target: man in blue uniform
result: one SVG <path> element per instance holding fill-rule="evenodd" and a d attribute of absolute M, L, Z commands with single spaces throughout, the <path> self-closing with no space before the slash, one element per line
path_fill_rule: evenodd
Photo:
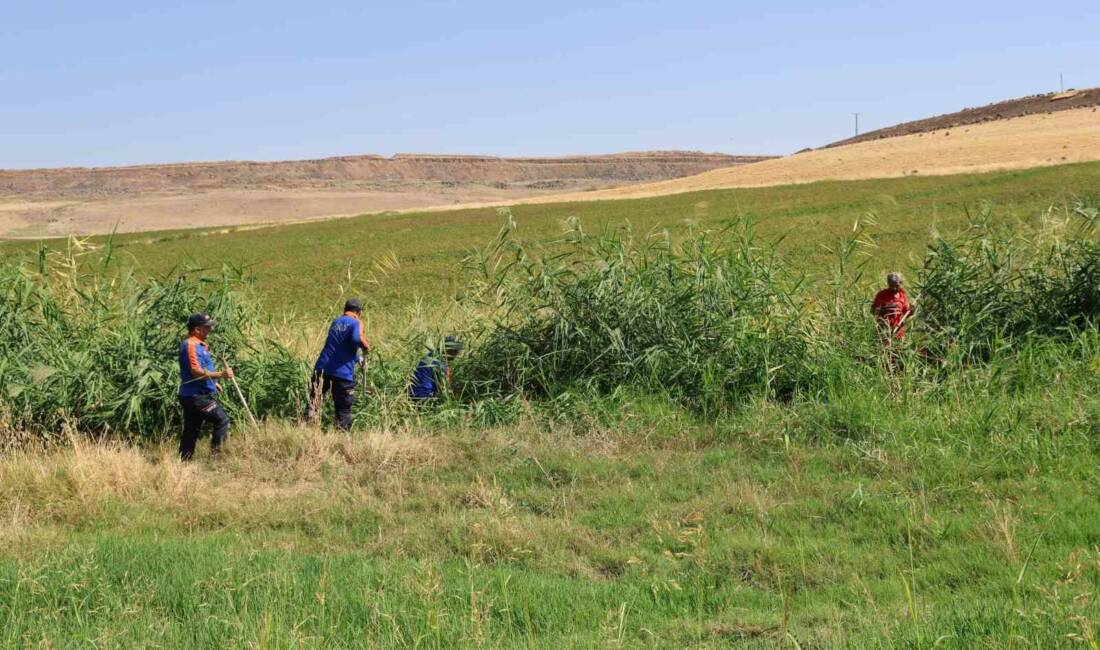
<path fill-rule="evenodd" d="M 226 437 L 231 420 L 217 401 L 217 395 L 222 389 L 215 379 L 235 377 L 230 367 L 218 372 L 205 341 L 217 323 L 207 314 L 201 313 L 190 316 L 187 322 L 189 335 L 179 346 L 180 379 L 179 401 L 183 409 L 183 430 L 180 440 L 179 451 L 181 459 L 186 461 L 191 459 L 204 422 L 210 422 L 214 428 L 211 443 L 212 452 L 217 453 Z"/>
<path fill-rule="evenodd" d="M 449 363 L 460 354 L 463 348 L 463 343 L 453 336 L 446 336 L 444 340 L 444 353 L 443 358 L 436 357 L 435 351 L 431 351 L 420 360 L 413 373 L 409 388 L 409 395 L 414 401 L 423 402 L 441 396 L 445 391 L 450 389 L 451 379 L 451 369 Z"/>
<path fill-rule="evenodd" d="M 337 427 L 348 431 L 351 423 L 351 413 L 355 397 L 355 368 L 361 350 L 365 353 L 369 352 L 369 343 L 366 339 L 361 319 L 362 303 L 353 297 L 346 302 L 343 314 L 332 322 L 323 348 L 315 364 L 306 411 L 306 419 L 313 422 L 317 417 L 320 403 L 328 392 L 332 391 Z"/>

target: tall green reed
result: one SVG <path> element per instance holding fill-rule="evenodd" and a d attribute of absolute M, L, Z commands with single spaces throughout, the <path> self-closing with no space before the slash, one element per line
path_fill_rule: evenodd
<path fill-rule="evenodd" d="M 724 230 L 637 233 L 628 226 L 590 233 L 571 221 L 560 237 L 546 242 L 521 241 L 511 218 L 497 237 L 467 259 L 467 291 L 448 302 L 446 318 L 467 342 L 467 354 L 455 362 L 455 393 L 425 409 L 407 399 L 408 376 L 419 357 L 438 346 L 442 333 L 414 313 L 371 354 L 355 416 L 358 425 L 391 426 L 505 422 L 533 412 L 555 420 L 575 416 L 604 422 L 616 404 L 672 403 L 706 418 L 759 401 L 828 401 L 851 391 L 897 399 L 955 399 L 996 386 L 1028 385 L 1097 362 L 1097 324 L 1100 313 L 1100 253 L 1095 230 L 1099 201 L 1085 198 L 1061 209 L 1051 209 L 1028 235 L 1000 226 L 984 208 L 961 233 L 934 240 L 914 274 L 918 314 L 905 344 L 884 348 L 868 309 L 875 287 L 864 272 L 874 256 L 874 214 L 858 221 L 849 237 L 828 245 L 835 263 L 816 276 L 782 253 L 781 241 L 761 241 L 748 221 L 737 220 Z M 249 271 L 228 266 L 216 272 L 179 271 L 150 279 L 116 263 L 110 241 L 101 249 L 74 238 L 64 252 L 41 251 L 31 264 L 0 264 L 0 423 L 5 429 L 55 439 L 66 427 L 98 435 L 157 437 L 178 426 L 176 357 L 187 314 L 206 310 L 221 320 L 210 346 L 237 368 L 246 397 L 261 418 L 294 418 L 303 411 L 312 358 L 287 341 L 286 330 L 302 329 L 298 321 L 273 330 L 253 296 Z M 237 410 L 231 394 L 223 402 Z"/>
<path fill-rule="evenodd" d="M 1049 210 L 1037 229 L 1027 230 L 997 222 L 990 205 L 984 205 L 961 234 L 932 242 L 919 270 L 920 324 L 925 333 L 926 344 L 940 356 L 954 355 L 988 360 L 1024 340 L 1036 337 L 1074 338 L 1081 330 L 1094 330 L 1100 320 L 1100 241 L 1097 237 L 1099 200 L 1081 198 L 1064 210 Z"/>
<path fill-rule="evenodd" d="M 638 235 L 628 227 L 589 235 L 575 222 L 559 240 L 534 244 L 517 241 L 510 226 L 470 263 L 476 282 L 467 300 L 480 307 L 484 316 L 469 333 L 476 347 L 462 367 L 472 394 L 518 394 L 545 398 L 569 387 L 606 393 L 623 384 L 662 393 L 707 412 L 755 395 L 784 400 L 820 385 L 821 355 L 827 353 L 822 310 L 806 292 L 806 276 L 794 269 L 778 252 L 775 242 L 760 242 L 747 223 L 739 222 L 723 231 L 697 233 L 679 240 L 663 230 Z"/>
<path fill-rule="evenodd" d="M 97 434 L 156 436 L 175 424 L 179 417 L 175 397 L 178 380 L 177 352 L 188 314 L 201 310 L 211 313 L 221 322 L 210 342 L 215 355 L 236 361 L 248 379 L 249 394 L 264 413 L 285 414 L 290 376 L 298 371 L 299 362 L 274 342 L 254 338 L 257 314 L 249 293 L 250 277 L 244 270 L 227 267 L 214 276 L 178 272 L 163 278 L 139 278 L 134 271 L 115 267 L 110 241 L 102 248 L 71 238 L 66 250 L 51 254 L 42 249 L 32 268 L 10 264 L 0 265 L 0 395 L 7 427 L 50 439 L 67 427 Z"/>

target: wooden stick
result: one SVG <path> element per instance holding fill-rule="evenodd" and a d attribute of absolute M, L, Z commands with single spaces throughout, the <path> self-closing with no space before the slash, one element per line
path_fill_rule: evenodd
<path fill-rule="evenodd" d="M 258 426 L 258 423 L 252 412 L 240 387 L 234 376 L 230 376 L 229 378 L 248 416 L 250 421 L 253 426 Z M 229 366 L 224 355 L 222 355 L 221 359 L 225 368 L 228 370 Z"/>

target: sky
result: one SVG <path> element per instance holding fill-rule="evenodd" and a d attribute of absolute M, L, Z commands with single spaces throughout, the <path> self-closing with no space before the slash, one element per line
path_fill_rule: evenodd
<path fill-rule="evenodd" d="M 783 154 L 851 136 L 857 111 L 862 131 L 1018 96 L 1058 90 L 1060 72 L 1067 87 L 1100 87 L 1100 2 L 782 2 L 642 2 L 522 2 L 193 1 L 168 3 L 107 0 L 71 2 L 3 0 L 0 17 L 0 168 L 118 165 L 207 160 L 279 160 L 373 153 L 460 153 L 494 155 L 562 155 L 674 149 L 750 154 Z"/>

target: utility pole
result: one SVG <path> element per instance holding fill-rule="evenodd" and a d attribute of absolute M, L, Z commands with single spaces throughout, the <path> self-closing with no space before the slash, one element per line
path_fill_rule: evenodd
<path fill-rule="evenodd" d="M 853 113 L 855 120 L 855 136 L 859 136 L 859 117 L 860 113 L 856 112 L 857 113 Z"/>
<path fill-rule="evenodd" d="M 1063 77 L 1063 73 L 1059 73 L 1060 85 L 1060 92 L 1065 92 L 1064 82 Z"/>

